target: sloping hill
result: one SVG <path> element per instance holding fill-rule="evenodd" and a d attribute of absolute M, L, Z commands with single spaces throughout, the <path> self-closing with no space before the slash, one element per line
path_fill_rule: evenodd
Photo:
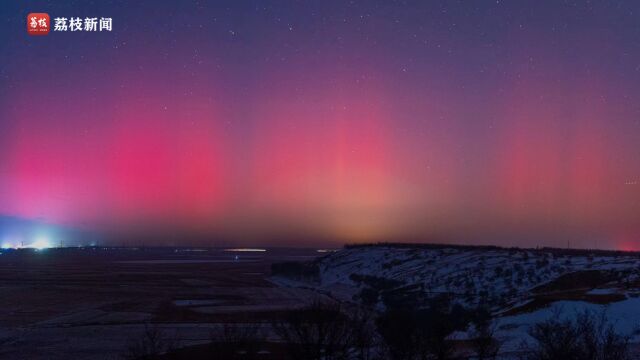
<path fill-rule="evenodd" d="M 450 295 L 455 302 L 470 307 L 481 305 L 487 306 L 496 312 L 511 311 L 529 303 L 537 302 L 537 307 L 556 300 L 571 299 L 597 302 L 622 300 L 620 292 L 633 292 L 640 276 L 640 256 L 636 253 L 550 249 L 511 249 L 492 247 L 428 246 L 404 246 L 383 245 L 349 247 L 328 255 L 317 262 L 319 276 L 316 283 L 311 285 L 319 290 L 326 291 L 338 298 L 383 307 L 386 303 L 394 301 L 408 301 L 419 302 L 424 299 L 443 294 Z M 622 289 L 605 294 L 589 293 L 592 289 L 605 286 Z"/>

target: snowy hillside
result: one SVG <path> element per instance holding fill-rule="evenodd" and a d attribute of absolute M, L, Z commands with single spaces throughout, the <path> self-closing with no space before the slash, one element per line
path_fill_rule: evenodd
<path fill-rule="evenodd" d="M 468 306 L 485 305 L 495 311 L 504 310 L 569 290 L 576 299 L 599 302 L 618 293 L 617 289 L 601 292 L 592 290 L 603 285 L 614 283 L 613 287 L 630 287 L 639 277 L 640 257 L 634 253 L 594 252 L 550 249 L 536 250 L 471 247 L 421 247 L 365 246 L 342 249 L 321 259 L 317 264 L 319 271 L 317 288 L 344 300 L 358 301 L 382 306 L 390 294 L 412 294 L 428 298 L 441 294 L 451 294 L 456 302 Z M 560 289 L 553 286 L 554 281 L 560 281 Z M 625 289 L 625 294 L 634 292 L 630 289 Z"/>
<path fill-rule="evenodd" d="M 390 309 L 423 309 L 438 303 L 441 297 L 451 300 L 450 304 L 462 304 L 469 317 L 484 313 L 479 307 L 489 310 L 494 328 L 493 338 L 500 346 L 501 359 L 516 359 L 522 354 L 523 346 L 534 346 L 535 340 L 529 332 L 535 324 L 552 319 L 570 319 L 585 311 L 605 315 L 620 336 L 628 336 L 633 350 L 640 352 L 640 314 L 636 310 L 640 304 L 640 253 L 558 249 L 528 249 L 464 246 L 387 244 L 347 247 L 308 263 L 289 263 L 274 267 L 272 280 L 280 285 L 309 288 L 338 300 L 375 308 L 383 315 Z M 473 325 L 452 331 L 446 338 L 455 342 L 458 355 L 465 356 L 470 354 L 468 344 L 473 343 L 478 336 Z"/>

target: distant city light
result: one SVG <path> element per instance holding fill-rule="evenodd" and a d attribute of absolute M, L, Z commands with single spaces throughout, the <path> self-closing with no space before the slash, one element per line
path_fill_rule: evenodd
<path fill-rule="evenodd" d="M 1 245 L 1 249 L 18 249 L 22 247 L 22 242 L 20 237 L 16 236 L 8 235 L 3 238 L 2 241 Z"/>
<path fill-rule="evenodd" d="M 35 242 L 28 246 L 28 247 L 33 248 L 37 250 L 47 249 L 52 247 L 51 242 L 47 237 L 43 236 L 37 238 Z"/>

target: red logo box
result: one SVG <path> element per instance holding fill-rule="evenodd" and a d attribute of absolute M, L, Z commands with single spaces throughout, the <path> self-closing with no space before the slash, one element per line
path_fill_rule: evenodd
<path fill-rule="evenodd" d="M 49 15 L 46 13 L 29 13 L 27 16 L 27 33 L 30 35 L 46 35 L 49 33 L 51 24 Z"/>

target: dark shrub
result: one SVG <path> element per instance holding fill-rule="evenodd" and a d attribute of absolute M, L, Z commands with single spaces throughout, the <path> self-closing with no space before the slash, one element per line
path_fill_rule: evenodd
<path fill-rule="evenodd" d="M 533 344 L 524 346 L 527 360 L 623 360 L 630 359 L 629 338 L 618 333 L 612 324 L 608 322 L 604 313 L 598 315 L 592 312 L 586 311 L 577 315 L 575 319 L 559 319 L 557 315 L 550 319 L 534 325 L 529 334 L 534 340 Z"/>
<path fill-rule="evenodd" d="M 275 263 L 271 265 L 271 271 L 272 275 L 277 276 L 281 276 L 290 278 L 298 280 L 317 281 L 319 278 L 319 269 L 316 263 L 296 262 L 283 262 L 281 263 Z"/>
<path fill-rule="evenodd" d="M 370 325 L 370 317 L 367 312 L 351 311 L 351 315 L 347 315 L 338 304 L 317 302 L 305 308 L 291 311 L 285 314 L 282 320 L 273 323 L 273 328 L 276 334 L 286 343 L 291 359 L 318 360 L 339 360 L 356 359 L 367 360 L 372 358 L 372 343 L 376 336 Z"/>

